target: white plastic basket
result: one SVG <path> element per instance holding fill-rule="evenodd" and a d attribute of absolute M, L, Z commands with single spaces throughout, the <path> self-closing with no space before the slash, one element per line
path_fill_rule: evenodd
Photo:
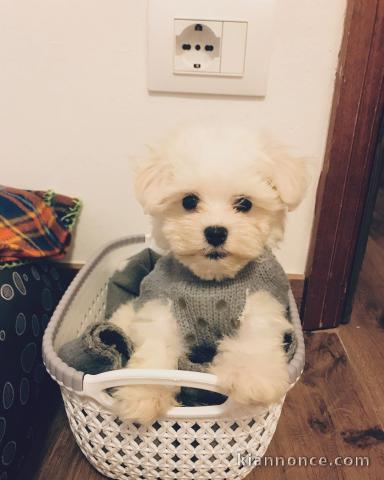
<path fill-rule="evenodd" d="M 74 370 L 59 359 L 56 353 L 63 344 L 81 334 L 89 324 L 102 320 L 104 316 L 107 287 L 110 277 L 124 261 L 144 248 L 147 240 L 145 235 L 125 238 L 109 244 L 82 269 L 70 286 L 57 308 L 47 328 L 43 341 L 43 356 L 48 372 L 60 385 L 70 426 L 79 446 L 92 465 L 105 476 L 118 480 L 157 479 L 165 480 L 186 479 L 228 480 L 244 478 L 252 469 L 251 465 L 243 465 L 239 458 L 259 457 L 263 456 L 275 431 L 284 399 L 268 408 L 243 407 L 229 398 L 223 405 L 196 407 L 177 407 L 170 409 L 165 418 L 157 420 L 152 426 L 145 426 L 130 422 L 123 422 L 113 414 L 110 408 L 112 400 L 106 389 L 117 386 L 132 384 L 157 384 L 186 386 L 220 392 L 216 376 L 202 373 L 167 370 L 121 370 L 92 375 Z M 290 291 L 290 310 L 298 341 L 296 353 L 288 366 L 292 386 L 301 374 L 304 364 L 304 345 L 301 326 L 295 302 Z"/>

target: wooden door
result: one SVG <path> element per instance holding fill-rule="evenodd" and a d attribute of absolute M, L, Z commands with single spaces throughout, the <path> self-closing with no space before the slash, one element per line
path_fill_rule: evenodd
<path fill-rule="evenodd" d="M 384 0 L 349 0 L 348 4 L 336 83 L 324 165 L 318 188 L 315 217 L 312 234 L 312 238 L 306 272 L 302 313 L 304 328 L 308 330 L 334 327 L 339 324 L 345 311 L 345 306 L 349 284 L 368 192 L 378 139 L 380 121 L 383 110 L 384 46 Z"/>

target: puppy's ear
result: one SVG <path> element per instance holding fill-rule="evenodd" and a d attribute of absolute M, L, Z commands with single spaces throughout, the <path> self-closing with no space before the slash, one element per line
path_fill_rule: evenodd
<path fill-rule="evenodd" d="M 141 204 L 145 213 L 152 215 L 159 213 L 166 207 L 167 201 L 171 195 L 171 188 L 173 177 L 172 168 L 170 163 L 162 159 L 161 155 L 155 151 L 152 151 L 147 159 L 138 162 L 135 173 L 135 182 L 134 182 L 136 197 Z"/>
<path fill-rule="evenodd" d="M 268 181 L 276 190 L 281 200 L 287 207 L 289 211 L 295 209 L 301 202 L 305 194 L 309 181 L 309 176 L 308 159 L 293 155 L 284 147 L 273 145 L 269 145 L 264 151 L 267 158 L 267 177 Z"/>

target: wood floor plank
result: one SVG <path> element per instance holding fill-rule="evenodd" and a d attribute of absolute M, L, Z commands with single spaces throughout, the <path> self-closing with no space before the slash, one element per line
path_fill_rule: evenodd
<path fill-rule="evenodd" d="M 288 395 L 276 433 L 267 452 L 268 456 L 298 457 L 303 456 L 324 456 L 331 460 L 338 456 L 348 457 L 369 456 L 371 464 L 368 468 L 337 467 L 333 466 L 313 467 L 259 467 L 246 480 L 264 479 L 262 480 L 343 480 L 378 480 L 384 477 L 384 432 L 378 424 L 378 419 L 364 388 L 362 386 L 336 333 L 317 332 L 306 336 L 307 352 L 307 363 L 302 379 Z"/>
<path fill-rule="evenodd" d="M 32 478 L 35 480 L 102 480 L 106 478 L 98 473 L 88 462 L 78 447 L 73 436 L 68 423 L 63 405 L 60 405 L 50 430 L 42 447 L 45 452 L 44 457 L 39 467 Z"/>
<path fill-rule="evenodd" d="M 356 371 L 360 373 L 367 389 L 370 400 L 382 426 L 384 426 L 384 376 L 382 369 L 384 361 L 384 249 L 374 240 L 370 238 L 368 242 L 367 249 L 356 292 L 350 323 L 339 328 L 339 335 L 348 353 L 350 360 Z"/>

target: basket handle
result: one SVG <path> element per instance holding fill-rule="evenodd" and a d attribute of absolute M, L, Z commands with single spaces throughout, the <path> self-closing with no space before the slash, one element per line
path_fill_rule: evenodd
<path fill-rule="evenodd" d="M 95 375 L 85 374 L 83 381 L 83 387 L 82 394 L 95 400 L 107 409 L 111 409 L 113 403 L 113 399 L 105 390 L 111 388 L 128 385 L 148 385 L 181 386 L 206 390 L 220 393 L 224 393 L 220 388 L 218 384 L 218 380 L 215 375 L 199 372 L 175 370 L 129 369 L 122 369 L 120 370 L 110 371 Z M 223 404 L 219 405 L 195 407 L 173 407 L 167 413 L 167 418 L 186 418 L 190 417 L 199 418 L 208 418 L 219 417 L 235 409 L 237 414 L 239 409 L 245 409 L 229 397 Z"/>

